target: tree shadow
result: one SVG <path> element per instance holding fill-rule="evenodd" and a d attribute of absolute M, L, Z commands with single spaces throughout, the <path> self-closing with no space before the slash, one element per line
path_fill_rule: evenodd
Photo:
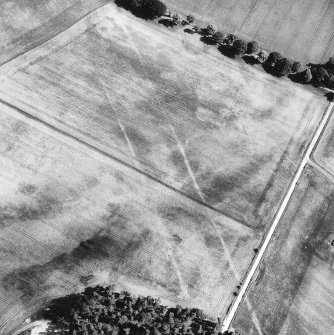
<path fill-rule="evenodd" d="M 184 31 L 186 33 L 191 34 L 195 34 L 195 31 L 194 30 L 189 28 L 185 28 Z"/>
<path fill-rule="evenodd" d="M 235 58 L 235 54 L 232 46 L 224 44 L 221 44 L 220 46 L 219 44 L 218 51 L 221 53 L 226 56 L 230 58 Z"/>
<path fill-rule="evenodd" d="M 259 63 L 259 62 L 254 56 L 248 55 L 243 56 L 242 58 L 245 62 L 246 63 L 250 65 L 260 64 Z"/>
<path fill-rule="evenodd" d="M 334 92 L 329 92 L 325 94 L 325 98 L 326 97 L 328 101 L 333 102 L 334 102 Z"/>
<path fill-rule="evenodd" d="M 307 84 L 303 79 L 304 79 L 303 76 L 302 72 L 298 72 L 300 73 L 289 74 L 288 77 L 291 81 L 295 83 L 304 84 L 304 85 Z"/>
<path fill-rule="evenodd" d="M 163 25 L 168 28 L 171 27 L 173 27 L 174 26 L 172 20 L 170 19 L 163 18 L 159 20 L 158 19 L 158 23 Z"/>
<path fill-rule="evenodd" d="M 281 75 L 280 75 L 275 67 L 270 65 L 266 62 L 265 61 L 262 65 L 262 66 L 265 71 L 266 72 L 271 75 L 279 78 L 283 76 Z"/>
<path fill-rule="evenodd" d="M 65 317 L 70 314 L 71 310 L 76 302 L 78 301 L 78 296 L 75 294 L 71 294 L 64 297 L 54 299 L 49 303 L 49 307 L 41 312 L 44 318 L 52 321 L 56 322 L 59 317 Z"/>
<path fill-rule="evenodd" d="M 200 41 L 207 45 L 216 45 L 216 42 L 213 41 L 212 38 L 211 38 L 207 36 L 202 36 L 200 39 Z"/>
<path fill-rule="evenodd" d="M 129 6 L 128 1 L 124 0 L 115 0 L 114 2 L 117 6 L 125 9 L 131 12 L 134 16 L 147 20 L 152 20 L 157 17 L 151 17 L 148 13 L 148 12 L 143 9 L 134 10 Z"/>

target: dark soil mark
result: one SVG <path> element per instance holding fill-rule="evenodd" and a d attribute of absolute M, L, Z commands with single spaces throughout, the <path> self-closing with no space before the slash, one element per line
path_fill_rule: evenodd
<path fill-rule="evenodd" d="M 37 296 L 41 294 L 49 288 L 48 279 L 55 271 L 70 274 L 74 274 L 78 267 L 83 267 L 88 262 L 95 262 L 107 261 L 109 268 L 117 270 L 119 266 L 131 259 L 147 238 L 149 235 L 149 231 L 144 231 L 125 242 L 121 242 L 116 238 L 103 232 L 97 234 L 91 238 L 84 241 L 80 242 L 78 246 L 69 253 L 60 254 L 60 255 L 43 264 L 31 266 L 27 268 L 20 268 L 13 271 L 2 279 L 2 285 L 7 290 L 18 290 L 22 292 L 26 298 Z M 79 275 L 78 279 L 82 282 L 89 279 L 92 274 L 86 268 L 84 277 Z"/>
<path fill-rule="evenodd" d="M 25 195 L 31 195 L 35 193 L 37 189 L 37 187 L 35 185 L 23 183 L 21 184 L 20 184 L 18 188 L 20 193 L 24 194 Z"/>
<path fill-rule="evenodd" d="M 212 171 L 206 172 L 208 173 L 202 175 L 201 179 L 205 185 L 203 189 L 206 196 L 207 196 L 209 202 L 214 204 L 224 201 L 226 193 L 232 193 L 236 189 L 243 189 L 246 184 L 257 174 L 259 170 L 271 157 L 271 155 L 266 156 L 259 156 L 255 157 L 250 163 L 244 166 L 233 174 L 226 174 L 218 173 L 216 174 Z"/>
<path fill-rule="evenodd" d="M 174 206 L 166 206 L 160 208 L 159 211 L 162 217 L 172 222 L 177 222 L 179 221 L 186 222 L 187 220 L 191 222 L 199 227 L 205 227 L 206 224 L 208 220 L 204 215 L 200 213 L 195 211 L 191 212 L 182 207 Z"/>
<path fill-rule="evenodd" d="M 205 235 L 204 240 L 205 241 L 205 245 L 209 248 L 216 249 L 220 249 L 221 247 L 221 243 L 219 237 L 215 235 Z"/>
<path fill-rule="evenodd" d="M 176 244 L 180 244 L 183 240 L 182 239 L 179 235 L 175 234 L 172 235 L 174 241 Z"/>
<path fill-rule="evenodd" d="M 136 153 L 139 153 L 139 156 L 144 156 L 150 153 L 150 149 L 152 145 L 145 135 L 137 129 L 127 126 L 125 128 L 126 134 L 128 137 L 131 143 L 135 145 Z"/>
<path fill-rule="evenodd" d="M 3 228 L 19 222 L 25 222 L 35 220 L 43 219 L 51 215 L 58 213 L 62 210 L 62 205 L 59 199 L 49 196 L 42 196 L 44 198 L 30 197 L 29 202 L 24 202 L 16 204 L 12 203 L 5 204 L 0 206 L 0 228 Z M 20 185 L 20 192 L 26 195 L 33 194 L 35 191 L 35 186 L 26 184 L 28 185 Z"/>

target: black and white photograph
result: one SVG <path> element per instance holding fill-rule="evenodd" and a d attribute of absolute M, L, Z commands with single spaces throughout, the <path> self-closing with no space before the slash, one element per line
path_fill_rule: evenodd
<path fill-rule="evenodd" d="M 0 0 L 0 335 L 334 335 L 334 0 Z"/>

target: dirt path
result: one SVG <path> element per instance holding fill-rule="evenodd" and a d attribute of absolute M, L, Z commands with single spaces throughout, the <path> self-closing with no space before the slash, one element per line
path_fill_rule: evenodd
<path fill-rule="evenodd" d="M 330 118 L 334 105 L 332 101 L 328 106 L 324 115 L 308 147 L 305 153 L 297 171 L 281 204 L 275 216 L 274 220 L 260 249 L 249 272 L 248 273 L 236 299 L 233 304 L 228 314 L 223 323 L 223 327 L 222 331 L 224 332 L 228 330 L 238 310 L 238 308 L 243 299 L 244 295 L 248 288 L 253 277 L 257 270 L 267 248 L 271 240 L 277 226 L 289 202 L 289 201 L 306 165 L 311 162 L 310 157 L 317 144 L 319 139 L 325 128 Z"/>

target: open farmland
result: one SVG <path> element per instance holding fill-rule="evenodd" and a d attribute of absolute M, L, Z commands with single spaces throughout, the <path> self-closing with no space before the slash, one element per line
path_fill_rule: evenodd
<path fill-rule="evenodd" d="M 334 118 L 332 117 L 327 126 L 314 154 L 314 159 L 319 166 L 321 171 L 334 183 Z"/>
<path fill-rule="evenodd" d="M 77 21 L 95 9 L 111 1 L 105 0 L 90 0 L 88 1 L 78 0 L 7 0 L 0 2 L 0 63 L 1 64 L 24 52 L 33 48 L 41 44 L 72 25 Z"/>
<path fill-rule="evenodd" d="M 320 335 L 333 333 L 334 329 L 334 248 L 331 244 L 334 240 L 334 185 L 313 167 L 307 166 L 286 212 L 265 255 L 257 275 L 252 284 L 246 296 L 247 301 L 254 307 L 250 313 L 247 303 L 243 303 L 237 315 L 234 325 L 242 334 L 285 335 Z M 256 325 L 252 320 L 252 313 L 259 317 Z"/>
<path fill-rule="evenodd" d="M 202 24 L 214 23 L 226 33 L 233 33 L 250 40 L 257 40 L 263 47 L 273 51 L 277 51 L 293 59 L 302 61 L 306 63 L 311 62 L 317 63 L 326 60 L 334 54 L 334 2 L 330 0 L 286 0 L 282 1 L 270 0 L 181 0 L 165 0 L 171 10 L 188 14 L 194 14 Z"/>
<path fill-rule="evenodd" d="M 86 16 L 90 10 L 102 5 L 103 1 L 95 1 L 86 6 L 80 1 L 56 2 L 50 0 L 35 8 L 45 14 L 24 29 L 17 15 L 9 29 L 8 44 L 19 51 L 10 55 L 10 47 L 6 60 L 15 57 L 0 68 L 0 334 L 6 335 L 51 298 L 83 290 L 86 286 L 115 284 L 115 290 L 127 290 L 132 293 L 160 297 L 164 304 L 200 307 L 211 317 L 224 317 L 231 306 L 256 254 L 291 183 L 307 161 L 306 149 L 316 130 L 328 104 L 324 99 L 284 79 L 274 78 L 245 64 L 221 56 L 216 49 L 202 43 L 197 36 L 169 30 L 160 25 L 140 20 L 111 3 Z M 333 240 L 334 186 L 330 168 L 326 170 L 310 161 L 282 219 L 257 276 L 236 318 L 235 325 L 248 335 L 320 335 L 333 326 L 333 280 L 334 254 L 330 244 Z M 329 129 L 316 154 L 330 166 L 331 162 Z M 52 31 L 53 24 L 66 31 Z M 260 2 L 254 2 L 251 8 L 256 9 Z M 56 34 L 53 39 L 33 48 Z M 82 12 L 74 13 L 77 5 Z"/>
<path fill-rule="evenodd" d="M 26 118 L 16 111 L 1 105 L 0 130 L 0 246 L 0 298 L 0 325 L 11 317 L 11 321 L 22 319 L 16 313 L 20 311 L 26 318 L 32 310 L 38 309 L 43 302 L 51 297 L 79 291 L 88 285 L 101 284 L 114 284 L 117 290 L 125 289 L 135 294 L 143 294 L 161 297 L 164 303 L 199 306 L 212 316 L 223 315 L 233 297 L 233 291 L 244 275 L 254 255 L 252 251 L 260 241 L 260 235 L 248 228 L 155 182 L 141 174 L 47 127 Z M 14 323 L 10 322 L 4 327 L 0 327 L 0 334 L 7 334 Z"/>
<path fill-rule="evenodd" d="M 107 5 L 48 43 L 1 68 L 0 98 L 91 145 L 178 191 L 244 224 L 261 229 L 270 223 L 275 213 L 311 137 L 325 109 L 326 102 L 286 80 L 279 80 L 245 65 L 222 57 L 214 50 L 209 51 L 195 36 L 178 35 L 125 14 L 113 5 Z"/>

